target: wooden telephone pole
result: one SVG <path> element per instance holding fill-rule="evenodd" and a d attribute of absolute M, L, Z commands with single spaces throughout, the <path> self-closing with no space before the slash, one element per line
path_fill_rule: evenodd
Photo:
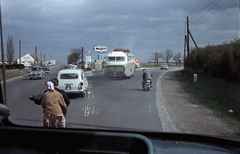
<path fill-rule="evenodd" d="M 198 49 L 198 47 L 189 29 L 189 20 L 187 16 L 187 36 L 185 36 L 185 40 L 187 41 L 186 45 L 187 43 L 187 48 L 188 62 L 188 68 L 190 68 L 190 56 L 189 41 L 189 35 L 190 35 L 192 40 L 194 43 L 196 48 Z"/>
<path fill-rule="evenodd" d="M 187 16 L 187 48 L 188 62 L 188 66 L 190 69 L 190 62 L 189 49 L 189 20 Z"/>

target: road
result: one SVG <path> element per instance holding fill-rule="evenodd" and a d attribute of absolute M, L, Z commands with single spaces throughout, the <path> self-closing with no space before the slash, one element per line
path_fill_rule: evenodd
<path fill-rule="evenodd" d="M 109 80 L 104 74 L 103 72 L 98 72 L 94 73 L 90 72 L 86 72 L 90 87 L 84 98 L 79 98 L 70 96 L 71 103 L 68 108 L 68 112 L 66 117 L 67 121 L 67 128 L 85 128 L 112 129 L 123 130 L 121 129 L 132 130 L 161 131 L 163 130 L 159 115 L 158 109 L 156 106 L 158 99 L 156 100 L 157 95 L 156 86 L 162 73 L 166 72 L 166 70 L 162 70 L 155 68 L 150 70 L 153 75 L 153 88 L 150 92 L 141 90 L 142 72 L 141 70 L 137 70 L 135 74 L 131 79 L 119 78 Z M 45 83 L 52 78 L 57 76 L 57 72 L 61 69 L 60 65 L 50 69 L 50 74 L 47 74 L 45 79 L 41 80 L 30 80 L 28 76 L 21 76 L 23 77 L 13 79 L 7 82 L 7 88 L 8 104 L 11 113 L 9 118 L 12 122 L 20 125 L 35 126 L 42 126 L 43 112 L 41 106 L 35 104 L 29 100 L 29 96 L 34 95 L 41 95 L 46 88 Z"/>

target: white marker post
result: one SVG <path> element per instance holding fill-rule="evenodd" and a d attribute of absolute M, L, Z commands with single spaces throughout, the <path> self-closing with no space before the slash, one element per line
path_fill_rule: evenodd
<path fill-rule="evenodd" d="M 194 84 L 197 80 L 197 74 L 194 74 Z"/>

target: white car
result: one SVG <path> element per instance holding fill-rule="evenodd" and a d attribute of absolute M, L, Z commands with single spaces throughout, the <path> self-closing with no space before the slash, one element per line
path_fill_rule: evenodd
<path fill-rule="evenodd" d="M 164 69 L 168 70 L 168 65 L 166 63 L 162 63 L 164 64 L 161 64 L 160 68 L 161 70 Z"/>
<path fill-rule="evenodd" d="M 80 69 L 64 69 L 60 71 L 59 70 L 57 77 L 59 81 L 59 85 L 58 88 L 63 90 L 68 94 L 76 94 L 80 96 L 84 97 L 84 95 L 87 90 L 88 85 L 88 81 L 84 74 L 84 71 Z"/>

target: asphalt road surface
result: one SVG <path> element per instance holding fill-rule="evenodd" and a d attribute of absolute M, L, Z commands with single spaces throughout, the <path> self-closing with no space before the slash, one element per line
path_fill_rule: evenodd
<path fill-rule="evenodd" d="M 150 92 L 148 91 L 142 91 L 141 87 L 142 77 L 142 72 L 139 68 L 131 79 L 121 78 L 108 79 L 103 72 L 87 72 L 85 73 L 88 79 L 89 84 L 88 93 L 83 97 L 69 96 L 71 102 L 67 109 L 68 109 L 66 118 L 67 120 L 67 128 L 88 128 L 92 129 L 97 128 L 97 129 L 130 130 L 161 131 L 163 130 L 159 115 L 159 110 L 156 105 L 158 100 L 156 85 L 157 86 L 159 80 L 159 76 L 168 70 L 160 70 L 159 68 L 149 69 L 153 75 L 153 87 Z M 33 103 L 29 98 L 32 95 L 41 95 L 46 88 L 45 83 L 52 78 L 56 77 L 59 70 L 63 69 L 63 66 L 57 66 L 50 69 L 50 73 L 46 75 L 46 78 L 42 80 L 30 80 L 28 75 L 7 81 L 7 93 L 8 105 L 10 109 L 10 115 L 9 119 L 15 124 L 31 126 L 42 126 L 43 120 L 43 111 L 42 107 Z"/>

